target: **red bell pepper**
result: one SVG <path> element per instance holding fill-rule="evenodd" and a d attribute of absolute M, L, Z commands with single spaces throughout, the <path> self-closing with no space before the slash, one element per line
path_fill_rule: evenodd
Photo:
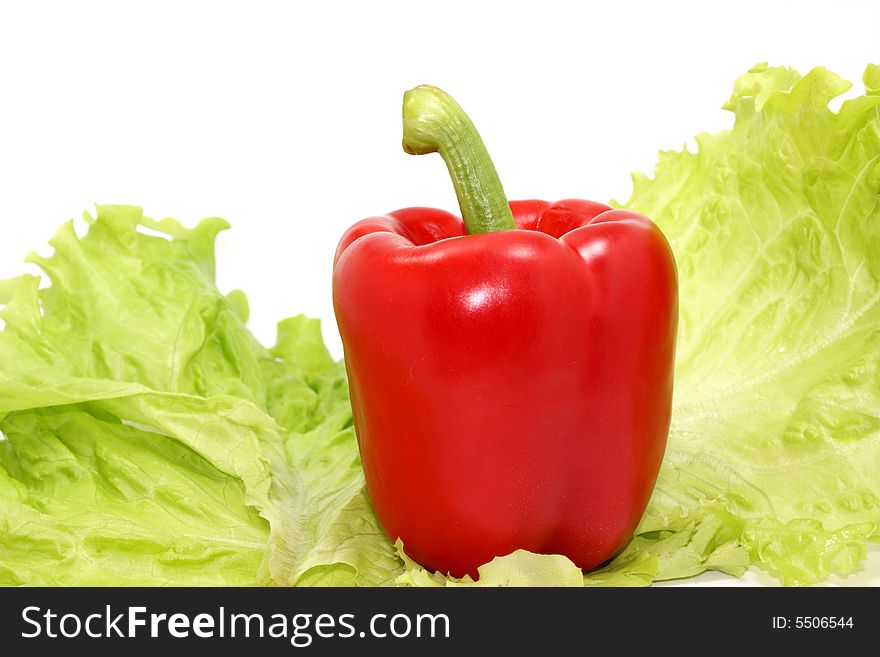
<path fill-rule="evenodd" d="M 670 419 L 677 318 L 677 280 L 673 255 L 661 231 L 642 215 L 589 201 L 516 201 L 509 204 L 480 137 L 460 106 L 441 90 L 423 85 L 405 94 L 403 149 L 414 154 L 440 152 L 450 171 L 464 220 L 438 209 L 411 208 L 360 221 L 345 233 L 337 249 L 333 278 L 334 307 L 344 347 L 355 424 L 368 490 L 378 519 L 392 540 L 400 537 L 408 554 L 426 567 L 457 576 L 476 575 L 477 566 L 520 548 L 538 553 L 561 553 L 585 570 L 607 561 L 628 542 L 648 503 L 664 453 Z"/>

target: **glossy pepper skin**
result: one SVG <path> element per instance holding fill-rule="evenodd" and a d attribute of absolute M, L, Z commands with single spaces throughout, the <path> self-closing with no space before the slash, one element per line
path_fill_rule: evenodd
<path fill-rule="evenodd" d="M 392 539 L 402 538 L 407 554 L 428 568 L 457 576 L 476 575 L 477 566 L 521 548 L 534 552 L 564 554 L 585 570 L 609 560 L 629 540 L 647 505 L 663 457 L 670 419 L 677 315 L 676 269 L 668 244 L 656 225 L 638 214 L 587 201 L 571 200 L 558 203 L 519 201 L 510 204 L 518 230 L 467 236 L 460 218 L 440 210 L 413 208 L 358 222 L 341 238 L 334 271 L 334 303 L 345 350 L 355 424 L 369 492 L 379 521 Z"/>

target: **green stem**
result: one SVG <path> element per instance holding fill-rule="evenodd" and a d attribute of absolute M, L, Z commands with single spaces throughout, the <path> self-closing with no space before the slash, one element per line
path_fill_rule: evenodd
<path fill-rule="evenodd" d="M 454 99 L 439 88 L 427 85 L 421 85 L 405 93 L 403 104 L 403 148 L 408 153 L 417 155 L 438 152 L 446 163 L 458 200 L 467 234 L 474 234 L 516 229 L 515 224 L 500 180 L 483 142 L 472 122 Z"/>

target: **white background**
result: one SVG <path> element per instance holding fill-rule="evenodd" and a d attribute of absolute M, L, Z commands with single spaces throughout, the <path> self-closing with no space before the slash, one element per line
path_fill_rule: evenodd
<path fill-rule="evenodd" d="M 510 198 L 629 198 L 631 170 L 652 171 L 658 149 L 681 149 L 697 133 L 730 127 L 733 115 L 718 109 L 729 96 L 734 79 L 757 62 L 792 66 L 803 73 L 820 64 L 853 81 L 857 92 L 866 62 L 880 63 L 880 4 L 877 0 L 693 2 L 489 2 L 173 2 L 2 2 L 0 14 L 0 278 L 32 270 L 20 261 L 32 249 L 48 252 L 46 242 L 60 223 L 99 203 L 136 203 L 154 217 L 172 216 L 188 224 L 210 215 L 226 217 L 234 226 L 218 240 L 218 283 L 222 289 L 243 288 L 251 299 L 251 327 L 264 342 L 272 342 L 277 319 L 301 312 L 322 318 L 326 340 L 335 356 L 342 355 L 330 301 L 330 274 L 335 244 L 348 225 L 361 218 L 412 205 L 432 205 L 455 211 L 455 198 L 439 156 L 411 157 L 400 149 L 400 106 L 403 91 L 424 81 L 443 87 L 459 100 L 481 131 Z M 880 583 L 880 553 L 874 550 L 869 571 L 846 583 Z"/>

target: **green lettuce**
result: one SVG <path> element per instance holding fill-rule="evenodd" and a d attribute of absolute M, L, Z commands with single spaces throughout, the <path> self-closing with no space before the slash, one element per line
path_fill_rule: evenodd
<path fill-rule="evenodd" d="M 651 552 L 689 527 L 712 538 L 697 551 L 674 550 L 661 559 L 657 578 L 687 577 L 708 568 L 737 572 L 749 560 L 789 584 L 806 584 L 855 571 L 865 555 L 865 541 L 880 539 L 880 109 L 880 67 L 869 66 L 864 77 L 867 94 L 844 102 L 838 113 L 830 110 L 827 103 L 852 85 L 820 67 L 802 78 L 793 70 L 759 65 L 737 80 L 726 107 L 737 116 L 732 131 L 697 137 L 698 152 L 662 153 L 653 180 L 636 174 L 632 197 L 624 204 L 655 219 L 668 237 L 679 267 L 681 312 L 673 419 L 667 453 L 655 493 L 636 540 Z"/>
<path fill-rule="evenodd" d="M 481 567 L 479 581 L 451 578 L 423 569 L 381 533 L 365 492 L 343 365 L 329 357 L 317 321 L 298 316 L 279 322 L 277 344 L 267 349 L 246 329 L 248 303 L 241 291 L 221 295 L 214 282 L 214 240 L 226 222 L 209 218 L 190 230 L 173 220 L 154 221 L 132 206 L 99 206 L 82 238 L 68 221 L 51 241 L 51 257 L 30 256 L 50 279 L 47 287 L 34 275 L 0 282 L 0 585 L 175 585 L 638 586 L 715 570 L 739 576 L 749 566 L 761 567 L 788 584 L 806 584 L 859 569 L 867 541 L 880 539 L 880 67 L 869 66 L 864 77 L 866 94 L 846 101 L 836 113 L 827 104 L 851 85 L 822 68 L 802 77 L 790 69 L 759 65 L 737 80 L 726 108 L 736 115 L 732 130 L 697 137 L 698 151 L 662 152 L 653 179 L 635 174 L 633 195 L 625 204 L 659 223 L 675 252 L 679 270 L 681 311 L 673 418 L 666 458 L 649 508 L 631 543 L 606 566 L 584 575 L 566 557 L 516 551 Z"/>
<path fill-rule="evenodd" d="M 0 584 L 50 585 L 93 584 L 293 585 L 302 578 L 355 584 L 368 575 L 372 583 L 391 577 L 385 571 L 399 563 L 365 506 L 344 368 L 332 360 L 321 341 L 318 322 L 299 316 L 280 323 L 278 344 L 264 349 L 246 328 L 247 302 L 242 292 L 221 295 L 214 284 L 214 239 L 226 222 L 211 218 L 188 230 L 173 220 L 153 221 L 133 206 L 99 206 L 84 238 L 78 238 L 70 221 L 52 239 L 52 257 L 30 256 L 48 275 L 52 285 L 41 289 L 38 277 L 24 276 L 0 282 L 0 317 L 6 325 L 0 335 L 0 450 Z M 340 549 L 340 524 L 352 530 L 367 517 L 374 533 L 362 532 L 347 551 Z"/>

